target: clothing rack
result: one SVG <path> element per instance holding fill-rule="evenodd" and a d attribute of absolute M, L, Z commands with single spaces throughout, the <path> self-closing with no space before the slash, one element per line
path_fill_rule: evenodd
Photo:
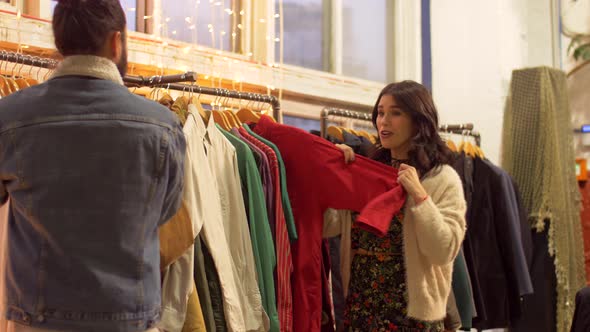
<path fill-rule="evenodd" d="M 474 130 L 474 125 L 471 123 L 467 123 L 463 124 L 440 125 L 439 129 L 440 132 L 456 134 L 473 137 L 475 140 L 477 146 L 480 147 L 481 145 L 481 137 L 480 133 Z"/>
<path fill-rule="evenodd" d="M 161 84 L 184 82 L 196 82 L 197 78 L 197 74 L 194 72 L 188 72 L 181 74 L 145 77 L 141 76 L 136 76 L 126 75 L 123 79 L 124 82 L 135 86 L 151 86 Z M 58 61 L 51 59 L 28 55 L 2 50 L 0 52 L 0 61 L 4 61 L 24 65 L 49 69 L 53 69 L 58 66 Z"/>
<path fill-rule="evenodd" d="M 368 113 L 348 110 L 343 109 L 331 108 L 327 107 L 322 109 L 321 113 L 320 122 L 320 134 L 324 139 L 327 135 L 328 117 L 332 115 L 345 118 L 361 120 L 368 121 L 372 121 L 372 115 Z"/>
<path fill-rule="evenodd" d="M 241 92 L 236 90 L 232 90 L 220 88 L 203 87 L 198 85 L 178 84 L 166 84 L 165 88 L 179 91 L 215 96 L 233 99 L 238 99 L 270 104 L 273 110 L 273 115 L 274 119 L 278 120 L 280 108 L 280 102 L 275 96 L 263 94 L 246 92 Z"/>
<path fill-rule="evenodd" d="M 196 85 L 177 84 L 181 82 L 197 82 L 197 74 L 194 72 L 185 72 L 187 73 L 172 75 L 160 75 L 148 77 L 126 75 L 123 79 L 128 85 L 140 87 L 139 86 L 150 87 L 160 85 L 166 85 L 166 88 L 181 91 L 217 96 L 234 99 L 240 99 L 263 103 L 270 104 L 273 110 L 273 117 L 278 120 L 280 108 L 280 102 L 275 96 L 263 94 L 253 93 L 217 88 L 204 87 Z M 0 61 L 11 62 L 24 65 L 49 69 L 54 69 L 57 65 L 59 61 L 2 50 L 0 50 Z"/>

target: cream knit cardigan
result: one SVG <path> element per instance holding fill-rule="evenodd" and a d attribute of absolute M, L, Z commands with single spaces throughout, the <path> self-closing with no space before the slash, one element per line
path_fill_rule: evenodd
<path fill-rule="evenodd" d="M 429 196 L 427 200 L 416 206 L 413 198 L 408 197 L 404 211 L 403 230 L 404 249 L 406 269 L 406 279 L 408 298 L 408 316 L 416 319 L 428 321 L 442 320 L 445 316 L 447 300 L 451 290 L 453 262 L 461 247 L 466 228 L 465 216 L 466 206 L 461 180 L 452 167 L 446 165 L 432 171 L 423 178 L 422 184 Z"/>
<path fill-rule="evenodd" d="M 408 297 L 408 316 L 419 320 L 430 321 L 442 320 L 446 315 L 446 305 L 451 289 L 453 262 L 461 247 L 466 228 L 465 218 L 466 206 L 461 180 L 452 167 L 446 165 L 427 174 L 422 181 L 423 186 L 430 197 L 417 206 L 412 198 L 408 197 L 405 207 L 403 225 L 403 234 L 406 269 L 406 281 Z M 341 224 L 327 221 L 324 225 L 324 234 L 330 234 L 334 236 L 342 231 Z"/>

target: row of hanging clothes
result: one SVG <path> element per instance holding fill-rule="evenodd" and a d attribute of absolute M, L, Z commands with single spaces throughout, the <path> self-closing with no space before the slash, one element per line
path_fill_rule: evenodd
<path fill-rule="evenodd" d="M 447 330 L 482 330 L 513 327 L 517 326 L 522 312 L 521 303 L 523 297 L 532 294 L 533 290 L 529 271 L 532 267 L 532 236 L 518 190 L 508 174 L 485 158 L 481 146 L 481 135 L 473 130 L 473 124 L 442 125 L 439 133 L 456 156 L 453 166 L 462 179 L 465 197 L 468 207 L 466 218 L 467 230 L 462 248 L 454 263 L 452 288 L 447 307 L 447 316 L 444 323 Z M 342 326 L 344 319 L 344 311 L 350 278 L 350 272 L 353 253 L 351 249 L 351 231 L 355 215 L 351 211 L 330 209 L 324 215 L 324 238 L 330 253 L 331 298 L 337 326 Z M 370 113 L 325 108 L 322 114 L 320 131 L 315 133 L 334 143 L 349 145 L 357 154 L 369 156 L 374 146 L 360 135 L 355 135 L 341 127 L 337 130 L 329 129 L 343 123 L 353 126 L 372 121 Z M 333 233 L 335 223 L 341 226 L 339 232 Z"/>
<path fill-rule="evenodd" d="M 341 151 L 321 137 L 276 122 L 280 105 L 275 97 L 195 85 L 196 73 L 146 78 L 128 76 L 123 79 L 131 91 L 159 102 L 179 116 L 187 142 L 183 202 L 177 214 L 159 230 L 162 279 L 162 318 L 159 327 L 169 331 L 334 331 L 339 320 L 329 276 L 337 260 L 331 258 L 330 248 L 323 240 L 326 208 L 358 212 L 354 225 L 380 235 L 386 233 L 392 216 L 402 208 L 405 198 L 403 190 L 389 174 L 390 167 L 362 157 L 350 165 L 344 165 Z M 484 264 L 488 259 L 469 259 L 484 253 L 483 246 L 498 247 L 501 238 L 486 238 L 480 243 L 476 232 L 472 247 L 464 246 L 467 277 L 471 282 L 472 320 L 482 317 L 501 297 L 501 290 L 491 295 L 477 278 L 503 276 L 508 291 L 515 288 L 505 270 L 492 272 Z M 341 130 L 343 140 L 355 141 L 360 154 L 369 151 L 377 139 L 369 125 L 359 125 L 352 130 Z M 55 64 L 28 57 L 15 57 L 11 54 L 6 61 L 34 67 L 52 68 Z M 477 156 L 466 142 L 456 149 L 474 162 L 474 174 L 478 174 Z M 371 117 L 364 115 L 351 119 L 366 123 Z M 491 209 L 482 209 L 489 216 L 495 216 Z M 518 233 L 510 235 L 510 240 L 518 240 Z M 15 69 L 16 78 L 24 73 Z M 327 126 L 322 125 L 322 133 L 327 132 Z M 462 131 L 463 141 L 469 135 Z M 473 181 L 475 187 L 483 184 Z M 476 190 L 469 193 L 477 197 Z M 349 215 L 348 226 L 353 223 Z"/>
<path fill-rule="evenodd" d="M 159 326 L 170 331 L 206 330 L 211 331 L 305 331 L 334 330 L 335 326 L 330 310 L 322 310 L 331 306 L 323 291 L 327 288 L 326 248 L 322 246 L 322 230 L 323 212 L 328 205 L 360 211 L 359 224 L 376 232 L 385 230 L 393 212 L 400 209 L 404 199 L 402 189 L 386 172 L 386 167 L 370 160 L 360 160 L 350 167 L 345 167 L 340 150 L 320 138 L 296 128 L 279 124 L 267 114 L 227 103 L 230 99 L 245 98 L 253 102 L 265 100 L 260 96 L 218 89 L 209 90 L 189 85 L 175 86 L 171 84 L 163 87 L 176 90 L 180 95 L 174 99 L 166 90 L 146 94 L 167 106 L 180 117 L 187 142 L 187 158 L 185 162 L 185 186 L 181 210 L 160 229 L 160 244 L 162 253 L 163 297 L 163 315 Z M 369 199 L 386 193 L 379 202 L 388 201 L 388 208 L 376 210 Z M 215 93 L 215 97 L 212 108 L 202 103 L 199 96 Z M 269 100 L 275 112 L 278 105 Z"/>
<path fill-rule="evenodd" d="M 183 202 L 177 214 L 159 229 L 162 285 L 162 319 L 159 326 L 167 331 L 319 331 L 322 327 L 322 293 L 326 272 L 322 265 L 321 226 L 323 211 L 327 205 L 359 211 L 370 204 L 369 198 L 390 191 L 388 208 L 374 212 L 369 208 L 360 224 L 374 230 L 386 228 L 392 213 L 404 200 L 401 188 L 389 177 L 383 176 L 387 169 L 369 160 L 357 161 L 353 167 L 344 167 L 340 150 L 317 137 L 295 128 L 281 125 L 275 121 L 280 106 L 276 98 L 271 96 L 197 86 L 194 72 L 178 75 L 157 76 L 149 78 L 128 76 L 123 78 L 131 91 L 162 103 L 179 116 L 187 142 Z M 50 71 L 58 63 L 19 54 L 10 54 L 5 61 L 48 69 L 43 78 L 50 78 Z M 329 175 L 316 179 L 313 175 L 320 172 Z M 259 106 L 271 105 L 272 113 Z M 214 96 L 213 101 L 206 102 L 206 96 Z M 332 189 L 345 195 L 333 195 Z"/>
<path fill-rule="evenodd" d="M 149 88 L 130 87 L 130 91 L 140 94 L 165 106 L 177 115 L 182 124 L 187 142 L 187 157 L 185 161 L 185 188 L 182 207 L 171 220 L 160 228 L 161 265 L 162 271 L 162 319 L 158 326 L 168 331 L 286 331 L 292 314 L 290 287 L 292 268 L 290 257 L 290 244 L 297 236 L 287 190 L 284 167 L 280 152 L 272 143 L 254 133 L 246 123 L 255 123 L 266 113 L 273 123 L 280 106 L 275 97 L 264 95 L 182 84 L 162 84 L 169 80 L 165 76 L 147 79 Z M 272 111 L 266 111 L 270 104 Z"/>
<path fill-rule="evenodd" d="M 289 323 L 291 294 L 289 288 L 292 265 L 289 259 L 290 243 L 297 235 L 286 190 L 284 168 L 278 150 L 269 142 L 253 133 L 245 123 L 258 121 L 262 115 L 267 114 L 268 121 L 274 122 L 280 106 L 278 100 L 273 96 L 199 86 L 195 84 L 197 73 L 188 72 L 184 74 L 148 77 L 127 76 L 123 78 L 130 91 L 160 103 L 176 114 L 183 126 L 187 141 L 187 157 L 185 161 L 185 189 L 182 206 L 176 215 L 159 229 L 162 285 L 162 311 L 160 327 L 168 331 L 277 331 L 290 329 L 281 327 Z M 18 79 L 28 74 L 20 71 L 23 66 L 46 68 L 41 82 L 48 78 L 58 62 L 4 51 L 0 57 L 6 63 L 15 63 L 9 72 Z M 0 298 L 4 288 L 0 282 Z M 2 251 L 0 257 L 4 259 L 6 254 Z"/>

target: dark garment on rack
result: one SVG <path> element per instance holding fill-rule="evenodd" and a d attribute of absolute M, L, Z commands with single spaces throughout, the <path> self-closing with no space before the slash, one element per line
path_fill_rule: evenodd
<path fill-rule="evenodd" d="M 216 331 L 215 319 L 208 282 L 205 264 L 205 259 L 203 253 L 200 235 L 198 235 L 195 240 L 194 247 L 194 278 L 205 324 L 207 331 Z"/>
<path fill-rule="evenodd" d="M 556 291 L 557 283 L 553 258 L 549 255 L 548 244 L 548 230 L 550 226 L 550 222 L 546 220 L 544 232 L 537 232 L 532 228 L 533 254 L 532 264 L 530 269 L 534 290 L 534 294 L 528 295 L 523 298 L 523 311 L 522 316 L 512 324 L 511 332 L 552 332 L 556 331 L 556 309 L 557 295 Z"/>
<path fill-rule="evenodd" d="M 462 326 L 462 322 L 461 317 L 459 313 L 456 301 L 456 298 L 453 291 L 451 291 L 447 302 L 446 311 L 447 315 L 443 321 L 445 330 L 451 331 L 455 331 Z"/>
<path fill-rule="evenodd" d="M 321 332 L 334 332 L 335 323 L 334 318 L 332 313 L 333 309 L 333 305 L 332 300 L 330 296 L 329 279 L 329 272 L 331 269 L 331 265 L 329 249 L 327 240 L 323 240 L 322 243 L 322 308 L 322 325 Z"/>
<path fill-rule="evenodd" d="M 331 270 L 332 300 L 334 310 L 336 326 L 341 327 L 344 321 L 344 317 L 345 301 L 344 292 L 340 262 L 341 258 L 340 246 L 341 242 L 341 236 L 336 236 L 328 239 L 329 250 L 330 254 Z"/>
<path fill-rule="evenodd" d="M 343 139 L 343 143 L 353 149 L 354 153 L 358 154 L 360 151 L 361 145 L 361 141 L 358 136 L 352 134 L 345 130 L 342 130 Z"/>
<path fill-rule="evenodd" d="M 215 332 L 223 332 L 227 331 L 225 315 L 223 304 L 223 296 L 219 277 L 212 257 L 207 245 L 203 241 L 201 246 L 205 264 L 205 272 L 206 272 L 209 289 L 210 297 L 213 313 L 215 324 Z"/>
<path fill-rule="evenodd" d="M 369 158 L 375 149 L 375 145 L 368 139 L 366 137 L 360 136 L 359 139 L 361 143 L 358 154 Z"/>
<path fill-rule="evenodd" d="M 459 153 L 456 157 L 453 166 L 459 175 L 462 181 L 467 207 L 466 219 L 467 227 L 467 233 L 470 233 L 470 224 L 472 217 L 473 187 L 474 162 L 472 158 L 463 153 Z M 463 252 L 467 269 L 471 283 L 472 296 L 475 306 L 475 310 L 479 319 L 487 319 L 485 311 L 485 305 L 482 296 L 482 292 L 477 274 L 474 268 L 476 265 L 474 259 L 476 258 L 470 241 L 464 241 L 463 246 Z"/>
<path fill-rule="evenodd" d="M 478 316 L 473 323 L 474 327 L 481 330 L 486 329 L 509 327 L 512 320 L 521 316 L 521 296 L 532 293 L 533 289 L 523 248 L 519 210 L 511 180 L 504 171 L 485 160 L 474 158 L 474 189 L 471 208 L 468 212 L 468 225 L 465 241 L 466 247 L 470 249 L 465 251 L 466 258 L 474 265 L 467 268 L 474 270 L 475 278 L 479 283 L 482 298 L 485 306 L 482 312 L 478 307 Z"/>
<path fill-rule="evenodd" d="M 576 295 L 576 299 L 575 310 L 571 330 L 571 332 L 586 332 L 590 331 L 590 287 L 585 287 L 579 291 Z"/>
<path fill-rule="evenodd" d="M 475 315 L 474 308 L 472 285 L 469 279 L 469 275 L 467 266 L 465 260 L 463 249 L 461 249 L 454 262 L 452 281 L 452 287 L 457 307 L 461 321 L 461 326 L 463 330 L 470 330 L 472 326 L 472 320 Z"/>

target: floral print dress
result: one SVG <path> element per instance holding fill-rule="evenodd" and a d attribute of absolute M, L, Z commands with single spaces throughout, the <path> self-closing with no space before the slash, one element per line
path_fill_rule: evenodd
<path fill-rule="evenodd" d="M 345 319 L 344 323 L 345 331 L 355 331 L 371 332 L 375 331 L 424 332 L 444 332 L 444 325 L 442 321 L 430 322 L 419 321 L 407 317 L 407 298 L 406 279 L 403 249 L 403 209 L 394 217 L 387 235 L 381 238 L 373 234 L 353 226 L 352 233 L 352 249 L 357 251 L 353 259 L 351 270 L 351 278 L 345 311 Z"/>

